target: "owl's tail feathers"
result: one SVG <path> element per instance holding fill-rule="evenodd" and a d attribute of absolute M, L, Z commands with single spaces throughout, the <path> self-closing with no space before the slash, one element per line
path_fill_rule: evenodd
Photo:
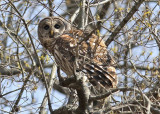
<path fill-rule="evenodd" d="M 86 64 L 84 67 L 84 68 L 89 75 L 88 77 L 90 82 L 93 86 L 95 86 L 99 85 L 105 88 L 115 88 L 117 84 L 117 77 L 115 68 L 111 66 L 108 66 L 104 69 L 97 65 L 93 63 L 91 64 Z"/>

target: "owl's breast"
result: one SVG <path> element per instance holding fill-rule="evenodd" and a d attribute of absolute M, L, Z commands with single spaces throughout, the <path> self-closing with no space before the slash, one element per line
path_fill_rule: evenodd
<path fill-rule="evenodd" d="M 56 65 L 57 63 L 58 67 L 59 65 L 62 70 L 63 71 L 69 76 L 73 75 L 73 70 L 74 60 L 75 58 L 73 54 L 69 51 L 68 50 L 66 47 L 65 49 L 61 46 L 56 44 L 54 47 L 53 55 L 55 59 Z"/>
<path fill-rule="evenodd" d="M 42 38 L 44 39 L 40 39 L 41 44 L 42 44 L 51 54 L 55 45 L 56 41 L 55 39 L 47 38 Z"/>

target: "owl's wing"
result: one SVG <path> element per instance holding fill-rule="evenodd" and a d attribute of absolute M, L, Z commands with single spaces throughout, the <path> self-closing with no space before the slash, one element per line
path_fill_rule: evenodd
<path fill-rule="evenodd" d="M 88 72 L 88 77 L 91 83 L 96 86 L 96 85 L 100 84 L 101 86 L 106 88 L 111 87 L 116 87 L 117 83 L 117 78 L 116 71 L 115 66 L 114 68 L 115 63 L 113 59 L 109 54 L 107 50 L 107 48 L 104 41 L 100 38 L 94 34 L 92 34 L 88 39 L 88 40 L 81 43 L 81 50 L 83 50 L 83 53 L 79 53 L 82 55 L 86 55 L 87 56 L 86 61 L 87 61 L 88 58 L 88 62 L 84 62 L 86 63 L 83 66 L 83 70 Z M 85 54 L 84 53 L 85 51 Z"/>
<path fill-rule="evenodd" d="M 117 77 L 115 68 L 113 66 L 109 66 L 103 67 L 102 66 L 97 64 L 93 62 L 89 64 L 88 63 L 84 65 L 84 70 L 82 70 L 86 72 L 87 70 L 88 76 L 88 77 L 90 81 L 94 86 L 101 85 L 103 87 L 108 88 L 113 87 L 114 89 L 117 85 Z"/>
<path fill-rule="evenodd" d="M 96 86 L 98 84 L 105 88 L 112 87 L 116 87 L 117 83 L 117 78 L 116 71 L 113 65 L 113 61 L 112 57 L 108 54 L 104 41 L 100 38 L 93 34 L 86 40 L 82 41 L 85 37 L 83 33 L 80 31 L 75 31 L 77 32 L 72 32 L 72 34 L 65 34 L 59 37 L 56 44 L 59 46 L 59 50 L 63 55 L 63 57 L 69 61 L 70 67 L 72 66 L 72 68 L 75 59 L 73 58 L 78 57 L 78 61 L 79 67 L 78 65 L 77 71 L 81 71 L 85 73 L 88 77 L 91 83 Z"/>

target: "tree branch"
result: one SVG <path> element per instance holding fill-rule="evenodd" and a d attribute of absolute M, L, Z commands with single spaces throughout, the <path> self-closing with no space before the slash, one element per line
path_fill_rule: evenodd
<path fill-rule="evenodd" d="M 117 27 L 114 31 L 106 41 L 105 43 L 107 47 L 113 40 L 114 40 L 116 36 L 125 25 L 130 19 L 138 9 L 140 6 L 145 0 L 137 0 L 139 1 L 135 3 L 135 4 L 127 15 Z"/>
<path fill-rule="evenodd" d="M 25 20 L 22 16 L 21 13 L 20 13 L 12 2 L 13 1 L 9 0 L 9 2 L 10 4 L 20 17 L 20 18 L 22 21 L 25 27 L 27 32 L 32 45 L 35 53 L 36 55 L 36 57 L 40 66 L 40 69 L 42 73 L 42 78 L 44 79 L 44 83 L 46 90 L 48 101 L 49 109 L 51 113 L 53 110 L 51 105 L 49 93 L 48 88 L 47 81 L 46 80 L 44 71 L 40 60 L 39 59 L 38 55 L 36 51 L 36 49 L 34 45 L 32 37 L 28 28 L 28 26 Z M 34 61 L 33 66 L 34 68 L 36 65 Z"/>
<path fill-rule="evenodd" d="M 56 74 L 55 76 L 56 72 L 56 68 L 57 69 L 56 63 L 54 63 L 52 68 L 51 77 L 50 76 L 48 87 L 49 87 L 48 90 L 50 95 L 53 87 L 53 86 Z M 48 98 L 47 99 L 47 95 L 46 93 L 41 104 L 40 111 L 41 114 L 43 114 L 47 111 L 45 109 Z"/>

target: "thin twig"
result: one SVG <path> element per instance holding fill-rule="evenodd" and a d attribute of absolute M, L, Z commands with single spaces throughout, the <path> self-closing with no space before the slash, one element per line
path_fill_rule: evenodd
<path fill-rule="evenodd" d="M 139 1 L 135 3 L 135 4 L 127 15 L 117 27 L 114 31 L 106 41 L 105 43 L 107 47 L 113 40 L 114 40 L 116 36 L 125 25 L 130 19 L 138 9 L 140 6 L 145 0 L 139 0 Z"/>
<path fill-rule="evenodd" d="M 46 80 L 44 71 L 40 60 L 39 59 L 38 55 L 36 51 L 36 49 L 33 42 L 32 37 L 28 28 L 28 26 L 25 20 L 21 15 L 20 13 L 12 2 L 12 1 L 9 0 L 9 2 L 13 8 L 18 14 L 21 18 L 22 21 L 25 26 L 27 32 L 32 45 L 36 56 L 39 64 L 40 65 L 40 69 L 42 73 L 42 77 L 44 80 L 44 84 L 46 89 L 48 101 L 49 109 L 51 113 L 53 110 L 51 105 L 49 93 L 48 88 L 47 81 Z M 35 62 L 33 65 L 34 66 L 36 66 Z"/>
<path fill-rule="evenodd" d="M 23 88 L 19 88 L 14 90 L 13 90 L 1 95 L 0 96 L 1 97 L 2 97 L 9 94 L 13 92 L 15 92 L 22 89 Z"/>
<path fill-rule="evenodd" d="M 18 109 L 17 111 L 18 108 L 18 105 L 21 99 L 23 93 L 26 85 L 29 79 L 33 72 L 31 71 L 26 78 L 24 82 L 21 90 L 15 103 L 13 107 L 12 108 L 11 112 L 15 112 L 16 111 L 17 113 Z M 34 72 L 34 69 L 33 70 Z"/>
<path fill-rule="evenodd" d="M 104 1 L 93 4 L 90 5 L 90 7 L 93 7 L 105 4 L 108 2 L 113 1 L 111 0 L 104 0 Z"/>
<path fill-rule="evenodd" d="M 56 74 L 55 76 L 57 67 L 55 63 L 54 62 L 52 69 L 51 75 L 49 81 L 48 88 L 49 86 L 48 91 L 49 89 L 49 93 L 50 95 L 53 87 L 54 81 Z M 40 114 L 43 114 L 47 111 L 45 109 L 48 98 L 47 100 L 47 95 L 46 93 L 41 104 L 40 110 Z"/>

